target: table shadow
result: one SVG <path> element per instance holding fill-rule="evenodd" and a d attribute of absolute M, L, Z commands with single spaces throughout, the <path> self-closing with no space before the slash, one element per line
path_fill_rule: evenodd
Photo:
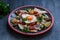
<path fill-rule="evenodd" d="M 50 35 L 52 32 L 52 27 L 51 29 L 51 30 L 50 30 L 44 34 L 43 35 L 31 36 L 27 36 L 19 34 L 14 31 L 10 28 L 8 24 L 7 25 L 7 29 L 10 35 L 11 35 L 19 40 L 19 39 L 24 40 L 39 40 L 45 37 L 51 36 Z"/>

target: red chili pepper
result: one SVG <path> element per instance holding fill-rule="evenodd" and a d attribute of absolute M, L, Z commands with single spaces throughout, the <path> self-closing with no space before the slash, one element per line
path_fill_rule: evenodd
<path fill-rule="evenodd" d="M 46 18 L 46 21 L 50 21 L 52 19 L 50 18 Z"/>
<path fill-rule="evenodd" d="M 39 16 L 39 13 L 35 11 L 34 14 L 35 16 Z"/>
<path fill-rule="evenodd" d="M 21 21 L 17 23 L 20 24 L 25 25 L 25 23 Z"/>
<path fill-rule="evenodd" d="M 37 22 L 31 22 L 33 23 L 29 23 L 28 26 L 33 26 L 37 24 Z"/>
<path fill-rule="evenodd" d="M 30 31 L 31 30 L 34 30 L 35 29 L 34 26 L 29 26 Z"/>

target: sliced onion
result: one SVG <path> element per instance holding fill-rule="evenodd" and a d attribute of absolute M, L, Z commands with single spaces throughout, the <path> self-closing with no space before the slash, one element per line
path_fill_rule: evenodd
<path fill-rule="evenodd" d="M 37 32 L 37 30 L 30 30 L 30 32 Z"/>
<path fill-rule="evenodd" d="M 18 24 L 18 25 L 20 29 L 24 29 L 22 25 L 20 24 Z"/>
<path fill-rule="evenodd" d="M 34 7 L 34 11 L 37 11 L 39 13 L 46 13 L 48 12 L 35 8 Z"/>

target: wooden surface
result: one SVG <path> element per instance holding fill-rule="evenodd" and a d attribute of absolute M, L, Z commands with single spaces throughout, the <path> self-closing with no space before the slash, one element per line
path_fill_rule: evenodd
<path fill-rule="evenodd" d="M 55 22 L 52 29 L 48 32 L 46 34 L 33 37 L 28 37 L 21 35 L 17 34 L 11 30 L 7 24 L 7 18 L 9 17 L 6 16 L 2 19 L 0 19 L 0 40 L 60 40 L 60 0 L 4 0 L 5 3 L 9 3 L 10 5 L 10 9 L 11 11 L 16 8 L 20 6 L 29 5 L 34 5 L 41 6 L 45 8 L 46 8 L 51 11 L 54 17 Z"/>

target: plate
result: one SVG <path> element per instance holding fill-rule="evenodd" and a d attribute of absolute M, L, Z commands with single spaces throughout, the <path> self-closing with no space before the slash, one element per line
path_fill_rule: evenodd
<path fill-rule="evenodd" d="M 30 5 L 25 5 L 27 6 L 22 6 L 15 9 L 9 14 L 8 19 L 8 24 L 11 29 L 20 34 L 25 35 L 31 36 L 34 35 L 39 35 L 40 33 L 40 35 L 45 33 L 51 29 L 54 23 L 54 18 L 51 12 L 48 10 L 40 6 Z M 36 8 L 41 9 L 47 11 L 49 16 L 51 17 L 51 21 L 52 21 L 50 26 L 46 29 L 45 30 L 34 33 L 28 33 L 22 32 L 17 29 L 11 25 L 10 21 L 12 18 L 11 19 L 12 14 L 15 18 L 16 15 L 14 14 L 16 10 L 23 9 L 24 8 L 28 8 L 28 7 L 32 8 Z"/>

